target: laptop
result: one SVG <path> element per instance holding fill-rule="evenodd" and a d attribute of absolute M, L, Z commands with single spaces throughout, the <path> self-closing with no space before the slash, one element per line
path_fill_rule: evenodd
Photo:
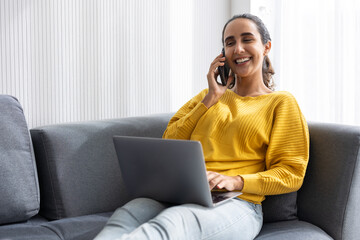
<path fill-rule="evenodd" d="M 129 194 L 133 198 L 144 197 L 176 205 L 179 204 L 193 203 L 208 207 L 214 207 L 228 200 L 241 195 L 241 192 L 211 191 L 207 180 L 205 163 L 201 143 L 197 141 L 185 140 L 178 140 L 155 138 L 121 136 L 113 136 L 116 153 L 118 158 L 123 180 Z"/>

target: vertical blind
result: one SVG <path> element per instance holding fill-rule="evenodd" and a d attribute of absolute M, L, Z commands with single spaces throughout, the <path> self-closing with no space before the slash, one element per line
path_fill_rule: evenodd
<path fill-rule="evenodd" d="M 171 102 L 169 86 L 171 56 L 168 50 L 170 46 L 169 4 L 168 0 L 127 1 L 107 0 L 0 0 L 0 93 L 13 95 L 18 98 L 24 109 L 30 127 L 47 124 L 63 122 L 100 119 L 169 111 Z"/>

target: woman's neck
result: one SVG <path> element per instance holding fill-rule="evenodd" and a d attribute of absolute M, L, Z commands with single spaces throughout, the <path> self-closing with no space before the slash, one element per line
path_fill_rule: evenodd
<path fill-rule="evenodd" d="M 267 88 L 262 79 L 262 78 L 255 79 L 245 78 L 242 79 L 237 77 L 235 85 L 232 91 L 240 96 L 249 96 L 253 97 L 262 95 L 267 94 L 273 92 L 273 91 L 268 88 Z"/>

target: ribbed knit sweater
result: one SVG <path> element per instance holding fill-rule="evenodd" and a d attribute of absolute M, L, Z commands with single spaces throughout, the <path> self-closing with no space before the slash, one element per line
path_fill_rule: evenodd
<path fill-rule="evenodd" d="M 244 180 L 243 194 L 239 198 L 258 204 L 264 200 L 266 195 L 282 194 L 298 190 L 302 184 L 308 162 L 309 152 L 309 136 L 307 124 L 295 98 L 289 92 L 279 91 L 255 97 L 242 97 L 228 89 L 217 103 L 209 109 L 201 102 L 209 90 L 205 89 L 185 104 L 171 119 L 162 138 L 195 140 L 201 142 L 206 163 L 207 170 L 230 176 L 240 175 Z"/>

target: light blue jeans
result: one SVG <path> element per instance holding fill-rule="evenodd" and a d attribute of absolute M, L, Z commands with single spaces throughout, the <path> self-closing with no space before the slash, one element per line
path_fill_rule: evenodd
<path fill-rule="evenodd" d="M 126 240 L 130 239 L 143 240 L 162 240 L 166 239 L 177 240 L 198 240 L 203 239 L 212 240 L 217 239 L 228 240 L 235 239 L 239 240 L 244 239 L 254 239 L 260 231 L 263 223 L 262 209 L 261 205 L 254 204 L 237 198 L 228 201 L 213 208 L 208 208 L 193 204 L 187 204 L 170 207 L 151 199 L 143 198 L 139 198 L 131 201 L 115 211 L 104 228 L 97 236 L 95 240 Z"/>

